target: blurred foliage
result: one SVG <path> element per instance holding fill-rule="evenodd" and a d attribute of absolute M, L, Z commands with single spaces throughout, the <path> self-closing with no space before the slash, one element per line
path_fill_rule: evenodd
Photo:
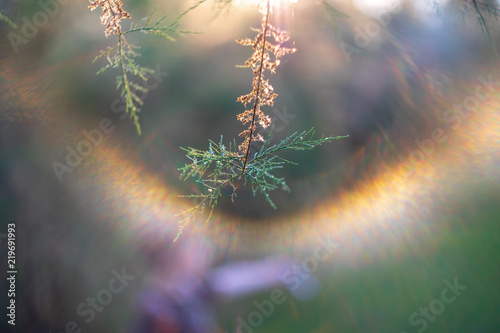
<path fill-rule="evenodd" d="M 491 34 L 491 29 L 488 24 L 486 16 L 487 15 L 493 18 L 498 22 L 500 15 L 500 8 L 497 0 L 464 0 L 462 7 L 457 8 L 460 14 L 458 21 L 465 23 L 465 19 L 468 15 L 476 18 L 477 24 L 480 28 L 485 40 L 490 46 L 496 55 L 498 56 L 495 44 Z M 438 3 L 434 0 L 433 2 L 436 13 L 442 20 L 444 18 Z"/>
<path fill-rule="evenodd" d="M 268 193 L 281 187 L 284 191 L 290 191 L 285 179 L 274 175 L 272 170 L 281 169 L 286 164 L 297 164 L 281 157 L 278 153 L 289 150 L 303 151 L 312 149 L 324 143 L 343 138 L 348 136 L 326 137 L 314 138 L 314 128 L 300 133 L 294 133 L 277 144 L 271 145 L 271 139 L 272 131 L 261 147 L 248 161 L 241 158 L 235 141 L 226 148 L 221 138 L 219 143 L 209 141 L 209 149 L 205 151 L 193 148 L 184 149 L 192 163 L 180 168 L 182 179 L 186 180 L 193 177 L 202 187 L 202 194 L 185 195 L 184 197 L 201 199 L 199 203 L 181 214 L 186 216 L 180 223 L 180 230 L 176 238 L 180 236 L 185 226 L 197 213 L 201 213 L 207 208 L 211 211 L 207 219 L 210 219 L 213 209 L 217 205 L 219 198 L 229 191 L 233 200 L 236 195 L 236 190 L 243 179 L 244 186 L 249 181 L 254 196 L 258 193 L 262 194 L 271 207 L 277 208 Z"/>
<path fill-rule="evenodd" d="M 154 35 L 171 41 L 175 41 L 177 36 L 195 33 L 192 31 L 181 30 L 179 27 L 181 18 L 207 0 L 201 0 L 181 14 L 170 24 L 164 25 L 163 22 L 168 15 L 162 17 L 152 24 L 152 18 L 156 11 L 156 7 L 148 17 L 144 18 L 137 24 L 132 24 L 130 30 L 122 32 L 119 21 L 122 17 L 121 15 L 115 25 L 108 26 L 113 23 L 112 14 L 105 15 L 110 12 L 121 12 L 116 9 L 110 9 L 107 13 L 103 8 L 103 13 L 101 16 L 101 22 L 108 25 L 105 31 L 106 37 L 112 32 L 118 35 L 118 44 L 114 47 L 108 47 L 107 51 L 102 51 L 94 60 L 94 62 L 99 59 L 104 57 L 108 60 L 108 64 L 97 72 L 97 74 L 102 73 L 111 68 L 119 68 L 121 73 L 117 78 L 117 89 L 121 89 L 120 94 L 125 100 L 126 111 L 135 124 L 138 134 L 141 134 L 138 114 L 144 102 L 137 94 L 146 94 L 150 91 L 142 84 L 135 83 L 129 80 L 128 74 L 138 77 L 145 83 L 147 82 L 147 75 L 153 73 L 153 69 L 136 63 L 135 58 L 141 56 L 136 50 L 141 48 L 138 46 L 130 43 L 124 38 L 128 34 L 137 32 Z M 131 18 L 127 12 L 125 18 Z M 121 10 L 121 6 L 116 8 Z"/>
<path fill-rule="evenodd" d="M 4 21 L 5 22 L 11 27 L 14 29 L 17 29 L 18 27 L 13 21 L 6 16 L 4 15 L 0 12 L 0 21 Z"/>

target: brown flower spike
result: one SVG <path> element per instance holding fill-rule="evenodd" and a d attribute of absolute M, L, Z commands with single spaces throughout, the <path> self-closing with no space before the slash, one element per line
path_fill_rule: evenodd
<path fill-rule="evenodd" d="M 91 10 L 95 10 L 99 5 L 102 9 L 102 13 L 100 17 L 101 21 L 101 24 L 105 25 L 105 35 L 106 37 L 113 33 L 118 35 L 121 30 L 120 21 L 123 19 L 129 19 L 132 17 L 129 13 L 122 9 L 123 3 L 122 1 L 114 0 L 100 0 L 96 1 L 92 1 L 88 8 Z"/>
<path fill-rule="evenodd" d="M 240 152 L 244 154 L 242 159 L 244 164 L 242 174 L 244 174 L 246 165 L 248 161 L 251 143 L 254 141 L 265 141 L 261 135 L 254 135 L 257 126 L 256 123 L 265 128 L 271 125 L 271 118 L 262 111 L 261 106 L 266 105 L 273 106 L 275 98 L 279 95 L 274 90 L 268 79 L 264 79 L 264 70 L 269 70 L 273 75 L 280 63 L 279 57 L 295 52 L 296 48 L 290 48 L 284 47 L 281 45 L 290 39 L 290 35 L 287 31 L 282 31 L 274 27 L 269 23 L 270 5 L 269 0 L 263 0 L 259 5 L 259 10 L 262 14 L 262 23 L 260 29 L 251 29 L 258 32 L 257 36 L 253 39 L 248 38 L 236 41 L 243 46 L 252 46 L 254 51 L 251 57 L 246 60 L 244 67 L 248 67 L 252 69 L 254 75 L 252 85 L 253 89 L 250 93 L 240 96 L 237 100 L 245 106 L 253 101 L 253 107 L 237 115 L 237 119 L 245 125 L 250 122 L 250 126 L 239 134 L 244 140 L 238 147 Z M 269 40 L 272 36 L 274 40 L 274 44 Z"/>

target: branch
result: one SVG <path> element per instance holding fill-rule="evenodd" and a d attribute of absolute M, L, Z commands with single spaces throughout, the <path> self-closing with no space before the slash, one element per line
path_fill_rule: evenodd
<path fill-rule="evenodd" d="M 0 21 L 4 21 L 5 22 L 11 27 L 14 29 L 17 29 L 18 27 L 15 23 L 6 16 L 4 15 L 0 12 Z"/>

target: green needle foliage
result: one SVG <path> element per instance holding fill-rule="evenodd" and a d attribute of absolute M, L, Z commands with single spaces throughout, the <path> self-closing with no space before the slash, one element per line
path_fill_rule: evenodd
<path fill-rule="evenodd" d="M 18 27 L 15 23 L 6 16 L 4 15 L 0 12 L 0 21 L 4 21 L 5 22 L 11 27 L 14 29 L 17 29 Z"/>
<path fill-rule="evenodd" d="M 180 168 L 181 174 L 181 179 L 195 178 L 196 182 L 201 185 L 201 193 L 181 196 L 200 200 L 195 206 L 178 215 L 184 216 L 179 225 L 179 231 L 174 241 L 178 239 L 187 223 L 197 214 L 209 209 L 208 222 L 219 199 L 230 190 L 233 202 L 240 184 L 245 185 L 249 184 L 254 194 L 260 193 L 272 207 L 277 209 L 268 192 L 281 188 L 286 191 L 290 191 L 284 179 L 274 175 L 275 169 L 281 169 L 286 164 L 296 164 L 279 156 L 280 152 L 291 150 L 310 150 L 320 145 L 346 136 L 314 138 L 314 129 L 292 134 L 277 144 L 271 146 L 272 119 L 261 110 L 262 106 L 273 106 L 275 99 L 278 95 L 264 75 L 266 71 L 274 74 L 280 63 L 279 58 L 294 53 L 297 49 L 283 46 L 290 38 L 290 34 L 277 28 L 270 24 L 269 19 L 271 10 L 269 0 L 263 0 L 258 5 L 259 11 L 262 15 L 261 29 L 251 29 L 257 32 L 257 37 L 237 40 L 239 44 L 252 47 L 253 53 L 251 57 L 247 59 L 243 68 L 249 68 L 253 71 L 252 89 L 250 93 L 241 96 L 236 100 L 245 106 L 250 103 L 250 108 L 237 115 L 237 120 L 248 127 L 238 135 L 244 140 L 239 146 L 234 139 L 227 148 L 223 143 L 222 136 L 219 144 L 209 140 L 209 147 L 206 151 L 193 148 L 184 148 L 191 163 Z M 264 128 L 271 126 L 271 130 L 267 139 L 256 133 L 257 126 Z M 263 142 L 261 148 L 254 154 L 250 153 L 256 142 Z"/>
<path fill-rule="evenodd" d="M 106 57 L 108 64 L 99 70 L 97 75 L 111 68 L 119 68 L 121 73 L 117 78 L 117 89 L 121 88 L 120 95 L 125 99 L 126 111 L 133 120 L 139 134 L 141 133 L 138 114 L 143 103 L 142 99 L 137 94 L 138 91 L 147 93 L 148 89 L 141 85 L 130 81 L 130 76 L 135 76 L 140 78 L 144 82 L 148 81 L 146 75 L 153 72 L 151 68 L 142 66 L 136 63 L 134 58 L 141 55 L 133 50 L 141 47 L 130 44 L 125 39 L 123 34 L 120 34 L 117 46 L 113 47 L 108 47 L 107 51 L 103 51 L 94 59 L 93 63 L 102 57 Z"/>
<path fill-rule="evenodd" d="M 276 209 L 275 205 L 269 195 L 270 191 L 280 188 L 286 191 L 290 191 L 284 179 L 277 176 L 273 173 L 276 169 L 281 169 L 286 164 L 298 165 L 278 155 L 281 152 L 292 150 L 310 150 L 324 143 L 343 138 L 349 136 L 324 137 L 314 138 L 314 128 L 300 133 L 295 132 L 278 143 L 273 145 L 271 143 L 272 127 L 270 133 L 261 147 L 245 164 L 240 155 L 238 147 L 234 141 L 227 146 L 223 145 L 223 138 L 217 143 L 210 139 L 208 151 L 192 148 L 184 148 L 191 163 L 179 168 L 181 172 L 181 179 L 186 180 L 193 177 L 197 183 L 201 185 L 203 193 L 181 196 L 183 197 L 201 199 L 196 205 L 180 214 L 186 216 L 180 223 L 180 229 L 177 235 L 176 239 L 181 235 L 184 227 L 195 214 L 204 212 L 207 208 L 211 211 L 207 219 L 209 219 L 219 199 L 230 189 L 232 201 L 236 195 L 236 191 L 241 179 L 244 185 L 250 183 L 254 196 L 258 193 L 262 194 L 270 205 Z"/>
<path fill-rule="evenodd" d="M 100 6 L 102 7 L 101 23 L 105 25 L 105 33 L 106 37 L 113 33 L 118 35 L 118 41 L 117 45 L 102 51 L 93 61 L 94 62 L 105 57 L 108 63 L 96 73 L 100 74 L 111 68 L 118 68 L 120 73 L 117 77 L 117 83 L 116 87 L 125 102 L 126 110 L 136 127 L 138 134 L 141 135 L 141 132 L 138 114 L 144 101 L 138 96 L 139 92 L 143 94 L 147 93 L 148 89 L 143 85 L 148 80 L 147 75 L 155 72 L 151 68 L 138 64 L 135 59 L 141 56 L 137 51 L 141 47 L 128 42 L 125 37 L 127 34 L 139 32 L 148 35 L 154 35 L 171 41 L 175 41 L 177 36 L 181 36 L 185 34 L 191 34 L 196 32 L 183 30 L 179 28 L 181 18 L 207 0 L 201 0 L 177 17 L 171 24 L 163 23 L 167 16 L 163 16 L 154 23 L 151 22 L 157 8 L 148 17 L 144 18 L 137 24 L 131 24 L 131 28 L 127 31 L 123 32 L 120 24 L 120 19 L 128 19 L 132 17 L 121 8 L 123 2 L 119 1 L 102 0 L 104 1 L 95 1 L 88 7 L 92 10 Z M 133 76 L 139 83 L 130 80 Z"/>
<path fill-rule="evenodd" d="M 275 73 L 281 62 L 279 58 L 296 52 L 295 48 L 288 44 L 291 37 L 289 33 L 281 30 L 270 23 L 270 0 L 261 0 L 257 7 L 262 15 L 261 27 L 253 30 L 258 33 L 255 37 L 236 40 L 240 45 L 252 47 L 253 52 L 242 67 L 250 69 L 253 73 L 252 90 L 236 99 L 245 106 L 246 110 L 237 115 L 237 120 L 248 127 L 239 134 L 243 141 L 238 145 L 234 139 L 228 146 L 224 145 L 222 136 L 218 143 L 210 140 L 207 151 L 194 148 L 182 148 L 191 163 L 179 168 L 182 180 L 194 179 L 200 186 L 200 193 L 181 196 L 197 200 L 193 207 L 179 214 L 182 218 L 176 240 L 194 216 L 209 210 L 207 222 L 221 197 L 229 195 L 233 203 L 240 185 L 251 187 L 254 197 L 258 193 L 264 196 L 271 207 L 277 209 L 270 197 L 270 192 L 280 188 L 286 191 L 291 191 L 284 179 L 275 173 L 286 164 L 297 164 L 280 156 L 281 152 L 292 150 L 310 150 L 324 143 L 347 137 L 343 136 L 314 137 L 314 129 L 292 134 L 276 144 L 271 144 L 272 120 L 261 108 L 267 106 L 273 106 L 277 94 L 266 75 Z M 122 9 L 123 3 L 118 0 L 90 0 L 90 9 L 102 8 L 101 22 L 105 27 L 105 35 L 118 34 L 118 44 L 101 52 L 94 61 L 105 57 L 109 63 L 97 72 L 99 74 L 111 68 L 118 68 L 121 74 L 117 76 L 117 87 L 126 103 L 126 111 L 137 127 L 137 132 L 141 134 L 138 114 L 143 103 L 137 92 L 145 93 L 149 90 L 142 84 L 147 81 L 147 75 L 153 72 L 151 68 L 140 65 L 135 60 L 141 55 L 135 51 L 141 47 L 129 43 L 124 36 L 137 32 L 158 36 L 174 42 L 176 37 L 194 32 L 179 29 L 179 22 L 182 17 L 207 0 L 199 1 L 169 24 L 164 23 L 166 15 L 153 23 L 153 13 L 136 24 L 132 24 L 128 31 L 122 31 L 120 21 L 132 17 Z M 495 45 L 485 16 L 492 16 L 498 20 L 500 11 L 496 0 L 465 0 L 460 10 L 462 22 L 469 13 L 475 15 L 482 32 L 488 42 L 496 53 Z M 349 17 L 335 8 L 326 0 L 320 0 L 319 3 L 334 25 L 334 30 L 338 33 L 338 19 Z M 257 133 L 257 127 L 266 128 L 271 125 L 271 130 L 267 140 Z M 433 0 L 432 5 L 437 16 L 444 20 L 444 16 L 437 0 Z M 231 0 L 217 0 L 218 7 L 225 8 L 230 5 Z M 140 83 L 132 82 L 133 77 Z"/>

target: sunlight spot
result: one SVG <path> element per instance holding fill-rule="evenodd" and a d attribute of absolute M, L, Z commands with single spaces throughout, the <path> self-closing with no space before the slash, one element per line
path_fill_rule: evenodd
<path fill-rule="evenodd" d="M 295 4 L 299 0 L 270 0 L 271 6 L 272 8 L 276 8 L 278 9 L 283 8 L 291 4 Z M 256 6 L 263 0 L 234 0 L 234 4 L 237 6 Z"/>
<path fill-rule="evenodd" d="M 401 0 L 353 0 L 354 3 L 359 9 L 367 14 L 379 13 L 377 12 L 391 10 L 400 6 L 401 6 Z"/>

